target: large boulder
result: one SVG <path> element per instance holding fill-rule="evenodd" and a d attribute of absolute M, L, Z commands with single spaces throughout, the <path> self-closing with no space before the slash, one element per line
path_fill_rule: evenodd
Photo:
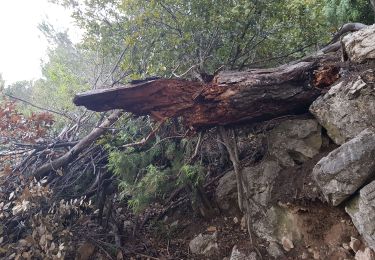
<path fill-rule="evenodd" d="M 304 162 L 318 154 L 322 144 L 321 127 L 315 119 L 295 119 L 293 120 L 287 120 L 281 123 L 268 134 L 268 146 L 269 144 L 268 152 L 277 158 L 282 165 L 286 167 L 290 167 Z"/>
<path fill-rule="evenodd" d="M 348 81 L 341 81 L 335 85 L 324 95 L 315 100 L 310 107 L 310 112 L 316 117 L 319 122 L 327 131 L 327 133 L 334 142 L 340 145 L 353 138 L 366 128 L 375 127 L 375 97 L 374 93 L 375 87 L 373 83 L 375 79 L 375 73 L 373 70 L 369 70 L 357 77 Z"/>
<path fill-rule="evenodd" d="M 222 210 L 227 211 L 235 209 L 238 207 L 237 185 L 236 179 L 234 171 L 230 171 L 224 175 L 219 181 L 215 194 L 218 205 Z"/>
<path fill-rule="evenodd" d="M 348 198 L 367 181 L 375 175 L 375 133 L 367 129 L 360 133 L 357 137 L 344 144 L 321 159 L 315 166 L 313 170 L 313 176 L 316 182 L 321 189 L 327 201 L 336 206 Z"/>
<path fill-rule="evenodd" d="M 348 204 L 345 209 L 347 213 L 351 216 L 353 223 L 363 238 L 374 251 L 375 249 L 375 181 L 373 181 L 360 190 L 359 195 L 352 199 Z"/>
<path fill-rule="evenodd" d="M 375 25 L 372 25 L 353 33 L 347 35 L 347 36 L 343 37 L 342 41 L 344 57 L 349 59 L 350 61 L 358 63 L 362 63 L 367 60 L 375 59 L 375 44 L 374 46 L 375 38 Z"/>

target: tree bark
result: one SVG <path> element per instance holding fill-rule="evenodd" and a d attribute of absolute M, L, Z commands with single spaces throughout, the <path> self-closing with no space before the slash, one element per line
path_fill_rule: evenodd
<path fill-rule="evenodd" d="M 325 55 L 308 59 L 271 69 L 256 69 L 240 72 L 223 72 L 219 74 L 208 84 L 177 79 L 159 79 L 121 86 L 116 88 L 96 90 L 79 94 L 73 99 L 76 105 L 82 105 L 92 110 L 101 111 L 112 109 L 123 109 L 136 115 L 150 115 L 159 121 L 174 117 L 181 117 L 185 125 L 198 129 L 211 126 L 235 124 L 243 122 L 253 122 L 262 121 L 289 114 L 297 114 L 306 112 L 309 106 L 321 93 L 323 89 L 336 81 L 339 77 L 339 68 L 336 56 L 329 56 Z"/>

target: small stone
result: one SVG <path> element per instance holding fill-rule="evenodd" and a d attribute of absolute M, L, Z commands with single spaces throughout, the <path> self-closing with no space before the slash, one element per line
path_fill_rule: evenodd
<path fill-rule="evenodd" d="M 229 260 L 256 260 L 257 258 L 257 256 L 255 252 L 252 252 L 249 254 L 248 255 L 238 250 L 237 246 L 235 245 L 232 250 L 232 252 Z"/>
<path fill-rule="evenodd" d="M 316 259 L 320 259 L 320 255 L 319 251 L 314 251 L 313 254 L 313 258 Z"/>
<path fill-rule="evenodd" d="M 177 227 L 179 223 L 179 221 L 177 220 L 175 221 L 170 224 L 170 228 L 177 228 Z"/>
<path fill-rule="evenodd" d="M 283 237 L 281 242 L 282 242 L 283 247 L 285 251 L 289 252 L 293 247 L 294 249 L 294 245 L 293 242 L 289 239 L 285 237 Z"/>
<path fill-rule="evenodd" d="M 354 237 L 351 237 L 350 245 L 349 243 L 351 249 L 356 253 L 360 248 L 361 244 L 361 241 Z"/>
<path fill-rule="evenodd" d="M 367 246 L 364 251 L 360 250 L 357 251 L 355 256 L 355 260 L 375 260 L 375 255 L 373 251 L 369 248 Z"/>
<path fill-rule="evenodd" d="M 215 255 L 219 252 L 219 250 L 217 242 L 217 233 L 215 232 L 214 234 L 210 235 L 204 235 L 200 234 L 192 240 L 190 241 L 189 246 L 190 251 L 194 254 L 203 255 L 207 257 L 211 257 Z"/>
<path fill-rule="evenodd" d="M 277 259 L 279 259 L 283 257 L 284 255 L 280 248 L 279 249 L 279 245 L 275 242 L 272 242 L 272 240 L 269 244 L 268 248 L 267 246 L 267 251 L 270 255 L 271 256 Z"/>
<path fill-rule="evenodd" d="M 348 250 L 352 249 L 350 247 L 347 243 L 343 243 L 342 246 L 344 249 Z"/>
<path fill-rule="evenodd" d="M 214 226 L 210 226 L 206 229 L 208 233 L 209 232 L 216 232 L 217 230 L 218 229 Z"/>
<path fill-rule="evenodd" d="M 235 224 L 239 223 L 239 221 L 237 217 L 235 217 L 234 216 L 233 221 Z"/>
<path fill-rule="evenodd" d="M 241 230 L 246 230 L 247 224 L 246 223 L 246 219 L 244 215 L 241 219 L 241 224 L 240 222 L 241 228 Z"/>
<path fill-rule="evenodd" d="M 309 255 L 305 252 L 303 252 L 302 256 L 301 254 L 301 259 L 308 259 Z"/>

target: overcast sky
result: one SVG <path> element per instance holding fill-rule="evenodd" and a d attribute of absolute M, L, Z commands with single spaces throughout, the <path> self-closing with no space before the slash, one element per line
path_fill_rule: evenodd
<path fill-rule="evenodd" d="M 48 0 L 0 0 L 0 72 L 5 80 L 7 85 L 16 81 L 36 79 L 41 76 L 41 72 L 40 68 L 41 60 L 45 58 L 47 46 L 47 42 L 42 34 L 37 27 L 42 20 L 47 20 L 58 28 L 69 28 L 69 33 L 73 41 L 80 37 L 78 30 L 74 28 L 72 19 L 70 17 L 70 13 L 62 7 L 49 3 Z"/>

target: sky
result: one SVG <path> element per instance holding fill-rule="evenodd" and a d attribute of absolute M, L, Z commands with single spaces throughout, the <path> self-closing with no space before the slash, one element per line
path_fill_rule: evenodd
<path fill-rule="evenodd" d="M 33 80 L 41 77 L 41 59 L 46 60 L 46 52 L 48 44 L 42 33 L 37 28 L 38 24 L 45 20 L 49 21 L 57 29 L 69 29 L 69 34 L 73 42 L 78 40 L 80 36 L 80 32 L 74 25 L 69 11 L 60 6 L 48 2 L 48 0 L 0 0 L 0 72 L 7 85 L 22 80 Z"/>

